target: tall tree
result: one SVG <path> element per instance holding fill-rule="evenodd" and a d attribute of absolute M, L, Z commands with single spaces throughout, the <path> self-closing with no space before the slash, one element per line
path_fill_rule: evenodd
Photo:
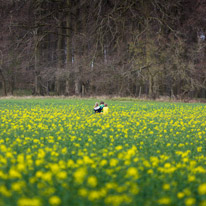
<path fill-rule="evenodd" d="M 67 70 L 66 77 L 66 82 L 65 95 L 69 95 L 70 93 L 70 89 L 71 73 L 71 63 L 72 59 L 71 52 L 71 1 L 69 0 L 65 1 L 67 2 L 66 7 L 67 5 L 66 16 L 66 72 Z"/>

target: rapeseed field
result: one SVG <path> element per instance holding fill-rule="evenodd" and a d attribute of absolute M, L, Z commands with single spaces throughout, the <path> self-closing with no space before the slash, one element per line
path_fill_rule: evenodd
<path fill-rule="evenodd" d="M 48 99 L 25 100 L 0 100 L 0 206 L 35 206 L 60 205 L 65 206 L 70 205 L 74 206 L 105 205 L 111 206 L 132 205 L 184 205 L 188 206 L 195 205 L 206 206 L 206 104 L 198 104 L 165 103 L 143 102 L 128 102 L 108 101 L 109 113 L 105 115 L 93 113 L 92 109 L 96 100 Z"/>

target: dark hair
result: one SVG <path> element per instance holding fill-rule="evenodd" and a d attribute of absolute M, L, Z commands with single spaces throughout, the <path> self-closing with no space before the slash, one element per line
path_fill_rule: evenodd
<path fill-rule="evenodd" d="M 105 103 L 105 105 L 103 106 L 107 107 L 109 105 Z"/>
<path fill-rule="evenodd" d="M 100 104 L 104 104 L 103 100 L 102 102 L 101 100 Z"/>

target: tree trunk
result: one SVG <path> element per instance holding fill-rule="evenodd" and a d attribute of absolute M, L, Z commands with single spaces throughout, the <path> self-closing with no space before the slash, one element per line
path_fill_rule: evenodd
<path fill-rule="evenodd" d="M 75 95 L 78 95 L 79 97 L 81 88 L 80 81 L 80 69 L 78 61 L 79 61 L 79 54 L 73 54 L 75 55 L 74 58 L 74 77 Z M 75 37 L 75 34 L 79 33 L 78 32 L 78 28 L 77 21 L 75 21 L 74 24 L 74 33 L 73 37 Z M 76 11 L 76 17 L 78 14 L 76 9 Z"/>
<path fill-rule="evenodd" d="M 85 96 L 85 88 L 84 84 L 82 84 L 82 88 L 81 91 L 82 89 L 81 95 L 84 96 Z"/>
<path fill-rule="evenodd" d="M 15 86 L 15 76 L 14 75 L 16 74 L 12 73 L 11 75 L 11 79 L 10 86 L 11 95 L 13 95 Z"/>
<path fill-rule="evenodd" d="M 67 70 L 66 78 L 66 82 L 65 95 L 69 96 L 67 95 L 69 95 L 70 86 L 69 88 L 70 82 L 71 65 L 71 47 L 70 49 L 71 43 L 71 34 L 70 30 L 71 24 L 70 6 L 70 2 L 71 4 L 70 0 L 67 0 L 67 6 L 69 10 L 66 17 L 66 28 L 67 26 L 66 33 L 66 48 L 67 52 L 66 59 L 66 72 Z"/>
<path fill-rule="evenodd" d="M 62 35 L 61 20 L 60 21 L 58 30 L 58 34 L 57 49 L 57 55 L 58 57 L 57 62 L 58 60 L 57 65 L 57 72 L 56 76 L 55 89 L 57 93 L 57 95 L 60 95 L 61 94 L 60 87 L 60 76 L 62 65 Z"/>
<path fill-rule="evenodd" d="M 0 70 L 0 75 L 2 79 L 2 83 L 3 95 L 6 96 L 7 96 L 7 93 L 6 82 L 5 78 L 1 69 Z"/>
<path fill-rule="evenodd" d="M 153 78 L 151 74 L 149 72 L 149 97 L 150 99 L 153 95 Z"/>
<path fill-rule="evenodd" d="M 139 95 L 138 95 L 140 99 L 141 95 L 142 87 L 140 85 L 139 91 Z"/>
<path fill-rule="evenodd" d="M 39 52 L 38 43 L 37 30 L 36 28 L 35 35 L 35 44 L 34 59 L 34 95 L 40 95 L 40 89 L 39 74 L 39 70 L 38 66 L 39 58 Z"/>
<path fill-rule="evenodd" d="M 155 73 L 154 77 L 153 75 L 153 99 L 155 99 L 159 97 L 159 88 L 158 77 L 158 73 Z"/>
<path fill-rule="evenodd" d="M 39 76 L 38 72 L 35 71 L 34 74 L 34 95 L 40 95 L 40 87 Z"/>
<path fill-rule="evenodd" d="M 77 76 L 75 79 L 75 95 L 78 95 L 79 97 L 80 93 L 80 84 L 79 79 Z M 78 75 L 77 72 L 76 75 Z"/>

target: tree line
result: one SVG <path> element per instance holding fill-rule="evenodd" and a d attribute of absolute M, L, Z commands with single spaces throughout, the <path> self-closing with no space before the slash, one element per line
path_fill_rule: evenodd
<path fill-rule="evenodd" d="M 15 90 L 28 90 L 34 95 L 113 95 L 156 98 L 163 96 L 168 96 L 178 98 L 188 97 L 193 98 L 206 98 L 206 68 L 205 49 L 206 21 L 205 17 L 206 7 L 206 0 L 99 0 L 0 0 L 0 83 L 1 95 L 14 94 Z"/>

